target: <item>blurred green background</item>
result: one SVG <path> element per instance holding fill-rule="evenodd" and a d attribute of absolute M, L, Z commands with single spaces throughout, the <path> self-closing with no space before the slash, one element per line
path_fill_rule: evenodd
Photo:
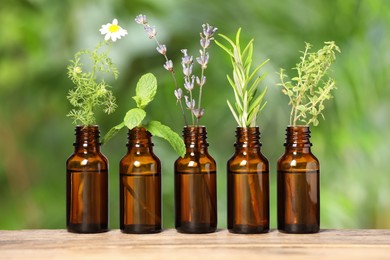
<path fill-rule="evenodd" d="M 98 112 L 98 121 L 103 134 L 120 121 L 126 111 L 134 104 L 131 99 L 137 79 L 144 73 L 152 72 L 158 77 L 159 87 L 155 102 L 148 109 L 153 118 L 171 126 L 176 132 L 181 132 L 183 124 L 173 93 L 172 79 L 162 66 L 164 58 L 155 51 L 155 43 L 147 38 L 141 26 L 134 23 L 134 17 L 140 13 L 147 14 L 151 24 L 157 25 L 159 40 L 167 45 L 170 56 L 178 66 L 181 56 L 180 49 L 188 48 L 191 54 L 198 55 L 200 26 L 206 22 L 218 27 L 219 32 L 233 37 L 238 27 L 243 27 L 243 37 L 255 39 L 255 65 L 270 57 L 270 61 L 262 71 L 268 73 L 262 87 L 268 85 L 267 104 L 258 122 L 261 128 L 262 151 L 269 158 L 271 169 L 271 228 L 276 226 L 275 181 L 276 161 L 283 152 L 284 136 L 289 114 L 288 100 L 277 85 L 279 68 L 293 68 L 306 41 L 314 44 L 313 51 L 323 46 L 323 41 L 334 40 L 342 50 L 334 65 L 332 74 L 339 86 L 334 99 L 326 103 L 325 120 L 317 127 L 312 127 L 313 152 L 321 161 L 321 228 L 390 228 L 390 176 L 388 168 L 390 153 L 390 72 L 390 0 L 288 0 L 280 1 L 258 0 L 235 1 L 217 0 L 145 0 L 99 0 L 56 1 L 48 0 L 1 0 L 0 5 L 0 229 L 49 228 L 65 228 L 65 161 L 73 151 L 74 127 L 65 115 L 71 108 L 66 98 L 67 92 L 74 87 L 66 75 L 66 67 L 76 51 L 86 48 L 93 48 L 101 38 L 98 28 L 116 17 L 122 27 L 128 30 L 129 35 L 115 43 L 110 55 L 119 68 L 121 77 L 112 83 L 119 107 L 111 117 Z M 204 91 L 203 102 L 206 112 L 201 122 L 207 126 L 210 154 L 216 159 L 218 168 L 218 192 L 219 228 L 226 228 L 226 162 L 233 152 L 234 134 L 236 124 L 227 107 L 225 99 L 233 97 L 225 75 L 231 71 L 229 61 L 221 49 L 214 44 L 210 50 L 210 63 L 206 72 L 208 79 Z M 119 217 L 118 168 L 119 161 L 126 152 L 126 131 L 122 131 L 101 149 L 110 161 L 110 228 L 118 228 Z M 155 151 L 163 163 L 163 196 L 164 228 L 173 227 L 173 163 L 177 156 L 165 142 L 154 137 Z"/>

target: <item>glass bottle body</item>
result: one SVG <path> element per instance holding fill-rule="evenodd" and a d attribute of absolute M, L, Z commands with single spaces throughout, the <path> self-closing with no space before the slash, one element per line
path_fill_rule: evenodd
<path fill-rule="evenodd" d="M 285 154 L 278 160 L 277 169 L 277 200 L 278 230 L 287 233 L 317 233 L 320 229 L 320 168 L 318 159 L 311 153 L 310 131 L 308 126 L 288 126 L 286 132 Z"/>
<path fill-rule="evenodd" d="M 128 152 L 120 162 L 120 228 L 122 232 L 127 233 L 141 234 L 152 233 L 156 233 L 161 231 L 161 165 L 159 158 L 153 152 L 153 144 L 151 140 L 152 135 L 143 128 L 134 128 L 128 132 Z"/>
<path fill-rule="evenodd" d="M 174 180 L 175 194 L 175 226 L 178 232 L 185 233 L 210 233 L 215 231 L 217 227 L 217 198 L 216 175 L 216 165 L 215 161 L 208 153 L 208 144 L 206 140 L 206 129 L 203 125 L 199 127 L 193 126 L 184 127 L 183 134 L 184 140 L 186 147 L 186 155 L 182 158 L 178 158 L 175 162 L 175 176 Z"/>
<path fill-rule="evenodd" d="M 68 232 L 81 233 L 96 233 L 108 231 L 108 159 L 100 152 L 99 133 L 98 126 L 76 126 L 76 140 L 74 144 L 75 149 L 73 154 L 69 157 L 66 163 L 67 174 L 66 177 L 66 223 Z"/>
<path fill-rule="evenodd" d="M 259 128 L 255 127 L 247 128 L 237 127 L 236 133 L 235 154 L 227 161 L 227 190 L 228 226 L 228 230 L 233 233 L 249 234 L 258 233 L 264 233 L 269 231 L 269 165 L 268 161 L 262 154 L 260 150 L 261 145 L 259 141 L 260 135 Z"/>

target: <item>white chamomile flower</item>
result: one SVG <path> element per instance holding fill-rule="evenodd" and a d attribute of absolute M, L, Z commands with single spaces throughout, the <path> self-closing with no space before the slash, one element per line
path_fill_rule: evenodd
<path fill-rule="evenodd" d="M 118 20 L 116 19 L 114 19 L 112 23 L 108 23 L 104 25 L 101 26 L 103 27 L 99 30 L 103 36 L 104 34 L 105 36 L 105 40 L 109 40 L 110 38 L 114 43 L 117 39 L 121 39 L 121 37 L 127 35 L 127 30 L 124 29 L 118 25 Z"/>

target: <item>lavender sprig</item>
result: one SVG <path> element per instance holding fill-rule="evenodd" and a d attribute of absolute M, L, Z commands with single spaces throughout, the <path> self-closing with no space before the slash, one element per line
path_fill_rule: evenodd
<path fill-rule="evenodd" d="M 196 113 L 197 121 L 197 125 L 199 125 L 199 121 L 202 116 L 203 116 L 204 112 L 204 111 L 201 107 L 202 90 L 204 85 L 206 81 L 206 76 L 204 75 L 209 59 L 209 55 L 207 51 L 206 53 L 206 49 L 210 47 L 210 43 L 213 39 L 214 40 L 213 36 L 216 32 L 219 29 L 208 24 L 204 24 L 202 25 L 203 31 L 203 35 L 201 32 L 200 35 L 200 44 L 202 48 L 200 51 L 200 57 L 196 58 L 197 62 L 201 65 L 201 76 L 200 78 L 196 77 L 196 81 L 199 86 L 199 92 L 198 107 Z"/>
<path fill-rule="evenodd" d="M 182 49 L 181 52 L 183 53 L 182 62 L 181 62 L 183 70 L 184 78 L 184 88 L 186 89 L 190 96 L 189 98 L 191 102 L 191 106 L 188 105 L 188 97 L 186 96 L 185 95 L 187 108 L 192 111 L 191 112 L 192 124 L 194 123 L 194 115 L 193 111 L 195 108 L 195 101 L 193 98 L 192 91 L 194 87 L 194 77 L 196 77 L 192 75 L 193 65 L 193 56 L 189 56 L 187 53 L 187 49 Z"/>
<path fill-rule="evenodd" d="M 157 31 L 155 26 L 150 26 L 145 15 L 139 14 L 141 15 L 136 16 L 135 21 L 138 24 L 142 25 L 149 38 L 150 39 L 154 39 L 157 45 L 156 49 L 160 54 L 164 56 L 165 60 L 165 62 L 163 66 L 165 69 L 171 73 L 174 82 L 175 90 L 175 95 L 180 106 L 185 125 L 188 125 L 184 110 L 184 108 L 182 102 L 182 91 L 178 86 L 176 78 L 172 60 L 168 59 L 167 54 L 167 49 L 166 45 L 160 43 L 157 38 Z"/>
<path fill-rule="evenodd" d="M 174 81 L 175 87 L 174 93 L 176 97 L 177 101 L 180 105 L 185 123 L 187 125 L 187 121 L 185 116 L 184 109 L 182 102 L 184 96 L 186 106 L 191 112 L 193 126 L 196 117 L 196 125 L 199 125 L 199 120 L 204 114 L 204 110 L 201 106 L 202 89 L 206 82 L 205 70 L 209 61 L 209 53 L 205 51 L 210 47 L 211 41 L 214 40 L 213 36 L 218 29 L 208 24 L 202 24 L 202 31 L 200 34 L 200 43 L 201 47 L 200 51 L 200 56 L 195 58 L 197 62 L 201 67 L 201 73 L 200 77 L 192 75 L 193 71 L 193 56 L 187 55 L 187 49 L 182 49 L 181 51 L 183 55 L 181 64 L 184 77 L 184 87 L 190 96 L 183 95 L 183 90 L 178 87 L 172 60 L 168 59 L 167 54 L 167 49 L 165 45 L 159 43 L 156 36 L 157 32 L 155 26 L 150 26 L 145 15 L 140 14 L 135 18 L 135 22 L 143 26 L 145 31 L 150 39 L 154 39 L 158 45 L 156 49 L 165 59 L 164 68 L 171 73 Z M 195 81 L 199 88 L 198 103 L 196 107 L 196 102 L 193 96 L 193 92 Z"/>

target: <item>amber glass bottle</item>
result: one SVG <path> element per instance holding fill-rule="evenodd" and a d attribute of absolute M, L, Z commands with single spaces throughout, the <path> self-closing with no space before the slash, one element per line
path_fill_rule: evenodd
<path fill-rule="evenodd" d="M 128 152 L 120 162 L 120 228 L 123 233 L 135 233 L 139 234 L 148 233 L 156 233 L 161 231 L 161 164 L 159 158 L 153 152 L 153 144 L 151 140 L 152 135 L 144 128 L 134 128 L 128 132 Z"/>
<path fill-rule="evenodd" d="M 66 207 L 67 211 L 66 222 L 68 231 L 76 233 L 96 233 L 108 231 L 108 162 L 105 156 L 100 152 L 99 133 L 98 126 L 76 126 L 76 140 L 74 144 L 75 149 L 73 154 L 69 157 L 66 163 L 67 174 L 66 179 L 66 196 L 67 200 Z"/>
<path fill-rule="evenodd" d="M 186 147 L 186 153 L 184 158 L 178 158 L 175 163 L 175 177 L 174 181 L 175 193 L 175 226 L 178 232 L 185 233 L 207 233 L 214 232 L 217 227 L 217 204 L 216 181 L 216 165 L 215 160 L 208 154 L 208 144 L 206 140 L 206 129 L 203 125 L 198 127 L 192 126 L 184 127 L 183 134 L 184 140 Z"/>
<path fill-rule="evenodd" d="M 262 154 L 260 150 L 261 144 L 259 140 L 260 136 L 259 128 L 255 127 L 245 128 L 237 126 L 236 133 L 235 153 L 227 163 L 227 191 L 228 199 L 227 203 L 228 213 L 228 230 L 233 233 L 251 234 L 256 233 L 264 233 L 269 231 L 269 165 L 268 161 Z"/>
<path fill-rule="evenodd" d="M 308 126 L 289 126 L 286 131 L 285 154 L 278 160 L 277 169 L 277 200 L 278 230 L 287 233 L 315 233 L 320 231 L 320 188 L 319 184 L 320 178 L 320 168 L 318 159 L 311 153 L 310 131 Z"/>

